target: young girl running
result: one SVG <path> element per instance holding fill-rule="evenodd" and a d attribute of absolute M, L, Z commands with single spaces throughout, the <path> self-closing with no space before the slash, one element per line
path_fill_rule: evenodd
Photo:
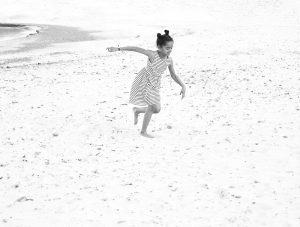
<path fill-rule="evenodd" d="M 142 128 L 140 134 L 146 137 L 153 138 L 153 136 L 147 133 L 147 128 L 153 113 L 159 113 L 161 108 L 160 103 L 160 85 L 162 73 L 166 70 L 168 66 L 171 76 L 182 88 L 180 93 L 184 99 L 186 89 L 185 85 L 175 73 L 173 61 L 169 56 L 172 50 L 174 42 L 172 37 L 168 35 L 170 31 L 166 30 L 164 36 L 157 32 L 157 39 L 156 43 L 158 49 L 154 51 L 150 50 L 146 50 L 138 47 L 133 46 L 119 47 L 109 47 L 106 49 L 110 52 L 119 51 L 134 51 L 148 56 L 147 66 L 141 69 L 134 80 L 131 87 L 129 102 L 135 105 L 142 106 L 147 106 L 138 108 L 133 106 L 134 118 L 134 124 L 137 124 L 138 120 L 138 115 L 141 113 L 145 113 Z"/>

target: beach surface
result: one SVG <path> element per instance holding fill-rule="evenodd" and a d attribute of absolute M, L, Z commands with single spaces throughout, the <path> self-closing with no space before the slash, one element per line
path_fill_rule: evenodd
<path fill-rule="evenodd" d="M 35 0 L 17 1 L 2 0 L 6 7 L 0 8 L 0 22 L 38 26 L 39 32 L 33 35 L 0 41 L 0 216 L 0 226 L 19 227 L 43 226 L 72 227 L 125 226 L 254 227 L 300 227 L 300 19 L 300 7 L 298 1 L 245 1 L 185 1 L 181 0 L 149 1 L 77 1 L 59 1 L 43 2 Z M 175 41 L 172 55 L 176 73 L 185 82 L 187 89 L 184 100 L 179 95 L 181 88 L 170 76 L 168 71 L 163 75 L 161 93 L 161 112 L 153 115 L 147 131 L 156 137 L 151 139 L 139 136 L 143 118 L 141 113 L 137 126 L 133 124 L 132 105 L 128 103 L 131 84 L 139 70 L 146 65 L 146 57 L 137 53 L 124 51 L 111 53 L 105 49 L 110 46 L 136 46 L 155 50 L 156 33 L 162 33 L 167 28 Z"/>

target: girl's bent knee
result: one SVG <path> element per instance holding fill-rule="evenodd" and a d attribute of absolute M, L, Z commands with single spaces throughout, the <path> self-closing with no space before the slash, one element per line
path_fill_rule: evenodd
<path fill-rule="evenodd" d="M 160 109 L 157 109 L 157 111 L 156 109 L 154 113 L 159 113 L 160 111 Z"/>
<path fill-rule="evenodd" d="M 154 105 L 153 110 L 154 113 L 159 113 L 161 109 L 160 105 Z"/>

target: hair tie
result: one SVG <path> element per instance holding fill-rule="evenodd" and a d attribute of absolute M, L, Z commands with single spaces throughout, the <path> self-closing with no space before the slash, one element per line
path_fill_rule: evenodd
<path fill-rule="evenodd" d="M 169 35 L 169 30 L 164 30 L 165 34 L 168 35 Z"/>

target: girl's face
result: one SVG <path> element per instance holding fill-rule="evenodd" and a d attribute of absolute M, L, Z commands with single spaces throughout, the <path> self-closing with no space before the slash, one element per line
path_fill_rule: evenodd
<path fill-rule="evenodd" d="M 168 41 L 165 45 L 160 47 L 159 45 L 158 48 L 163 55 L 165 56 L 169 56 L 171 54 L 174 42 L 172 41 Z"/>

